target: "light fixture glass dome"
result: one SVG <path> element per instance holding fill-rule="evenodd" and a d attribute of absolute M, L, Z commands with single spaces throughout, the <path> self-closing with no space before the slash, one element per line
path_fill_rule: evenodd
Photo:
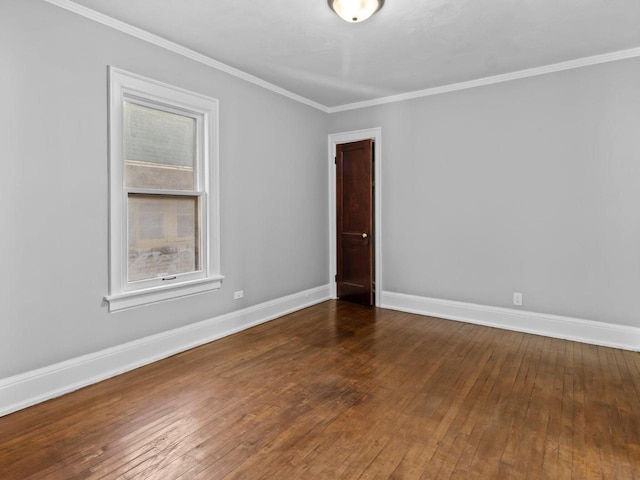
<path fill-rule="evenodd" d="M 336 14 L 346 21 L 352 23 L 357 23 L 366 20 L 382 7 L 384 0 L 328 0 L 329 5 Z"/>

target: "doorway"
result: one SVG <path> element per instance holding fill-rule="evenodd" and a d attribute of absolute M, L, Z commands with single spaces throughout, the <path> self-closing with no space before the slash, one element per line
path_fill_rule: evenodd
<path fill-rule="evenodd" d="M 382 285 L 381 280 L 382 263 L 381 232 L 381 128 L 370 129 L 329 135 L 329 180 L 330 281 L 332 297 L 339 298 L 369 305 L 381 306 Z M 357 198 L 355 207 L 339 205 L 346 195 L 347 202 L 353 201 L 353 197 Z"/>

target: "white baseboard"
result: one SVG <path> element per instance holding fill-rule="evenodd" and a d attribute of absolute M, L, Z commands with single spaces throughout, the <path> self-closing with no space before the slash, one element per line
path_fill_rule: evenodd
<path fill-rule="evenodd" d="M 546 314 L 453 301 L 382 291 L 382 308 L 390 309 L 504 329 L 575 341 L 584 343 L 635 351 L 640 351 L 640 328 L 623 325 Z"/>
<path fill-rule="evenodd" d="M 330 299 L 330 289 L 329 284 L 286 296 L 190 325 L 154 335 L 28 372 L 0 380 L 0 416 L 2 416 L 95 383 L 139 367 L 240 331 L 324 301 Z"/>

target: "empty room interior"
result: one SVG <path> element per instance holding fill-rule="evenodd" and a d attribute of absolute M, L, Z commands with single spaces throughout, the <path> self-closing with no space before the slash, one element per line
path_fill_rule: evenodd
<path fill-rule="evenodd" d="M 634 0 L 486 0 L 276 0 L 269 2 L 222 0 L 0 0 L 0 80 L 2 119 L 0 330 L 0 479 L 149 478 L 325 479 L 574 478 L 640 479 L 640 1 Z"/>

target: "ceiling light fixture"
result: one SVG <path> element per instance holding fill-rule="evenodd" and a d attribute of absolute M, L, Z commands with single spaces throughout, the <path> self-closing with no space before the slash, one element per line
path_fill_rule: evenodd
<path fill-rule="evenodd" d="M 384 5 L 384 0 L 328 0 L 328 4 L 333 11 L 344 20 L 351 23 L 356 23 L 361 22 L 367 19 L 380 9 Z"/>

